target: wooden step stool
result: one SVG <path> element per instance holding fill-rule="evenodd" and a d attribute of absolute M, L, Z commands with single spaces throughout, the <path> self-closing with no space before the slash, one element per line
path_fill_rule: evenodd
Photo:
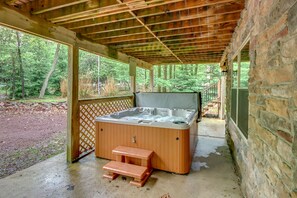
<path fill-rule="evenodd" d="M 134 180 L 130 182 L 130 183 L 139 187 L 143 186 L 151 174 L 152 173 L 151 162 L 151 158 L 153 154 L 153 151 L 152 151 L 136 148 L 121 146 L 117 146 L 112 152 L 115 156 L 116 154 L 116 160 L 118 161 L 112 161 L 106 164 L 103 168 L 103 169 L 108 171 L 108 174 L 104 174 L 103 177 L 114 180 L 118 175 L 123 175 L 134 178 Z M 129 165 L 130 159 L 131 158 L 141 159 L 141 166 L 130 164 Z"/>

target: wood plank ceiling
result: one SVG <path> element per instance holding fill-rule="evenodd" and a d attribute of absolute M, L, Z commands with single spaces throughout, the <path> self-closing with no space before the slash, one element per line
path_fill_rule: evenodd
<path fill-rule="evenodd" d="M 172 63 L 196 63 L 219 62 L 224 50 L 230 42 L 232 34 L 240 17 L 240 13 L 244 7 L 244 0 L 61 0 L 57 1 L 49 0 L 7 0 L 6 3 L 21 10 L 38 16 L 60 26 L 62 26 L 90 39 L 94 42 L 106 45 L 119 51 L 153 64 Z"/>

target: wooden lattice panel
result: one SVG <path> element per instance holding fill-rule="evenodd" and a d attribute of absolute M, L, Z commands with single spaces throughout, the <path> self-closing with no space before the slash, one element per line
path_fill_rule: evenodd
<path fill-rule="evenodd" d="M 106 98 L 93 100 L 83 101 L 79 101 L 79 151 L 80 155 L 86 152 L 94 149 L 95 145 L 95 117 L 101 116 L 128 109 L 133 107 L 133 96 L 125 97 L 110 98 L 110 99 Z"/>

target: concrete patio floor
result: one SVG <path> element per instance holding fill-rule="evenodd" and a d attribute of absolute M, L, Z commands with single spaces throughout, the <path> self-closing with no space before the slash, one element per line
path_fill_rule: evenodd
<path fill-rule="evenodd" d="M 0 197 L 122 197 L 139 197 L 143 198 L 147 197 L 158 198 L 167 195 L 173 198 L 188 198 L 193 197 L 197 198 L 242 197 L 237 177 L 234 172 L 233 163 L 227 146 L 224 137 L 224 121 L 204 118 L 199 124 L 199 140 L 193 160 L 191 172 L 187 175 L 179 175 L 161 171 L 155 170 L 144 187 L 138 188 L 129 184 L 130 178 L 120 177 L 113 181 L 102 178 L 103 172 L 102 168 L 109 160 L 95 158 L 94 152 L 76 163 L 69 165 L 65 162 L 66 157 L 65 153 L 61 154 L 0 180 Z"/>

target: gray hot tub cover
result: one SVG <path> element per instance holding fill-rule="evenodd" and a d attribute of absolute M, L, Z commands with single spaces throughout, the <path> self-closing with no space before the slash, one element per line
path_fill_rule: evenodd
<path fill-rule="evenodd" d="M 201 108 L 201 103 L 199 93 L 195 92 L 189 93 L 180 93 L 170 92 L 166 93 L 152 92 L 139 92 L 135 94 L 135 99 L 136 107 L 154 107 L 158 108 L 183 109 L 196 109 L 199 113 Z"/>

